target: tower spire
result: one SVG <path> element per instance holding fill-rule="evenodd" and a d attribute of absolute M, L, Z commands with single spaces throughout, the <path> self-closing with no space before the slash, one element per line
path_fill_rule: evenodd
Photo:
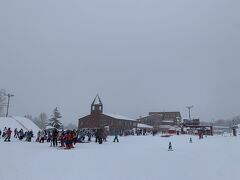
<path fill-rule="evenodd" d="M 101 99 L 98 94 L 97 94 L 93 101 L 91 105 L 91 114 L 99 114 L 103 113 L 103 105 Z"/>

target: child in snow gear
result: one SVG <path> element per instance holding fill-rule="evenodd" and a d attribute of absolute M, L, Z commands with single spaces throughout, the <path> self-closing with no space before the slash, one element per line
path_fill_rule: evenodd
<path fill-rule="evenodd" d="M 113 143 L 114 142 L 116 141 L 119 142 L 118 135 L 117 131 L 115 131 L 115 135 Z"/>
<path fill-rule="evenodd" d="M 172 150 L 172 146 L 171 142 L 169 142 L 168 151 L 172 151 L 173 149 Z"/>
<path fill-rule="evenodd" d="M 192 143 L 192 138 L 190 138 L 189 142 Z"/>

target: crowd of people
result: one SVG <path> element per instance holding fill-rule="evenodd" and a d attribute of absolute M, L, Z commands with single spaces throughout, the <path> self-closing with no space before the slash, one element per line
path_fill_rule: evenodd
<path fill-rule="evenodd" d="M 24 133 L 23 129 L 18 130 L 16 127 L 13 132 L 11 128 L 9 128 L 5 127 L 2 132 L 1 128 L 0 131 L 0 138 L 3 138 L 5 142 L 10 142 L 12 137 L 12 133 L 14 133 L 13 137 L 16 139 L 18 139 L 22 141 L 25 138 L 26 141 L 31 142 L 31 141 L 33 137 L 33 132 L 32 130 L 28 131 L 25 131 Z"/>
<path fill-rule="evenodd" d="M 18 130 L 20 129 L 15 128 L 13 132 L 11 128 L 9 128 L 5 127 L 2 132 L 0 128 L 0 138 L 3 138 L 5 142 L 10 142 L 13 134 L 13 138 L 23 141 L 24 140 L 28 142 L 31 142 L 33 137 L 37 138 L 36 139 L 35 142 L 43 143 L 45 142 L 50 143 L 50 146 L 54 147 L 58 147 L 68 149 L 72 149 L 76 143 L 84 143 L 91 142 L 93 137 L 95 137 L 95 142 L 101 144 L 107 141 L 108 133 L 104 128 L 96 129 L 83 129 L 76 131 L 78 130 L 60 130 L 60 131 L 54 128 L 50 130 L 40 130 L 34 137 L 34 134 L 32 130 L 28 131 L 24 131 L 23 129 Z M 137 130 L 123 131 L 115 131 L 115 132 L 111 134 L 114 135 L 114 141 L 112 142 L 119 142 L 119 140 L 118 136 L 138 135 L 137 136 L 148 134 L 146 130 L 135 129 Z"/>
<path fill-rule="evenodd" d="M 68 149 L 74 148 L 73 144 L 74 145 L 77 143 L 78 139 L 78 133 L 76 130 L 58 131 L 57 129 L 54 129 L 50 130 L 43 130 L 38 132 L 37 135 L 36 142 L 43 143 L 46 141 L 47 142 L 52 144 L 50 146 L 54 147 L 58 147 L 59 142 L 60 144 L 59 148 L 60 147 L 62 147 Z"/>

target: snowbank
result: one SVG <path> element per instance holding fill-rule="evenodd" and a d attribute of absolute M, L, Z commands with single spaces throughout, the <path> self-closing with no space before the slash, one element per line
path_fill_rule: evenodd
<path fill-rule="evenodd" d="M 16 127 L 18 130 L 23 129 L 25 131 L 32 130 L 34 133 L 35 134 L 40 130 L 32 121 L 28 119 L 23 117 L 12 116 L 10 117 L 0 117 L 0 129 L 2 130 L 5 128 L 3 127 L 11 128 L 13 131 Z"/>

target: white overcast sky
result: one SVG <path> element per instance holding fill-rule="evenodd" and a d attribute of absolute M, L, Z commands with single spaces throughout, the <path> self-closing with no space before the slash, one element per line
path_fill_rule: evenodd
<path fill-rule="evenodd" d="M 26 114 L 38 115 L 41 111 L 49 113 L 57 106 L 62 113 L 64 123 L 72 122 L 77 124 L 77 119 L 89 113 L 91 103 L 95 95 L 99 93 L 104 104 L 105 112 L 120 114 L 134 118 L 146 115 L 150 111 L 181 111 L 183 117 L 187 116 L 186 105 L 195 105 L 191 115 L 204 121 L 222 118 L 230 118 L 240 113 L 240 0 L 84 0 L 43 0 L 39 1 L 25 0 L 1 0 L 0 8 L 0 88 L 16 95 L 11 101 L 10 114 L 22 116 Z"/>

